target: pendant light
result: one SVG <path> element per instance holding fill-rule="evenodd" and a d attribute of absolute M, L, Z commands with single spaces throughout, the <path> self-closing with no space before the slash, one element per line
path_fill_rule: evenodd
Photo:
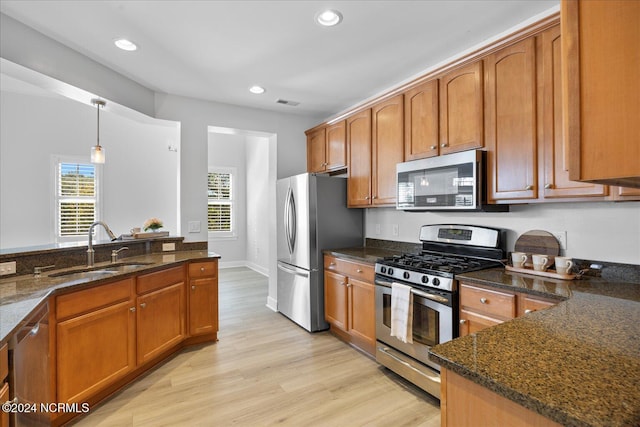
<path fill-rule="evenodd" d="M 101 164 L 105 164 L 105 156 L 104 149 L 101 147 L 99 139 L 100 137 L 100 108 L 105 106 L 106 102 L 102 100 L 98 99 L 92 99 L 91 103 L 97 107 L 97 144 L 91 148 L 91 163 Z"/>

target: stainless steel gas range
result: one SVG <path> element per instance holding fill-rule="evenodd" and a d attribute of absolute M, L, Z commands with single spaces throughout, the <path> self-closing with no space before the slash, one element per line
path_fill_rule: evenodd
<path fill-rule="evenodd" d="M 422 249 L 421 253 L 407 254 L 381 259 L 375 264 L 376 302 L 376 360 L 380 363 L 440 399 L 440 367 L 427 358 L 430 347 L 450 340 L 458 336 L 458 290 L 456 274 L 500 266 L 504 257 L 503 242 L 504 238 L 501 230 L 486 227 L 463 225 L 426 225 L 421 227 L 420 234 Z M 412 330 L 412 343 L 406 343 L 391 335 L 392 286 L 394 282 L 410 286 L 413 301 Z"/>

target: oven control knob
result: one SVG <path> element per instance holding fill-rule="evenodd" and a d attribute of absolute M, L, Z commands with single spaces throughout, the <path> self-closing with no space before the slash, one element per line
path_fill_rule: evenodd
<path fill-rule="evenodd" d="M 394 272 L 393 268 L 389 267 L 388 269 L 388 273 L 389 275 L 393 275 L 394 273 Z"/>
<path fill-rule="evenodd" d="M 432 282 L 433 285 L 435 286 L 439 286 L 440 282 L 440 281 L 438 278 L 434 278 Z"/>
<path fill-rule="evenodd" d="M 421 279 L 422 283 L 428 284 L 429 282 L 429 277 L 427 275 L 423 275 Z"/>
<path fill-rule="evenodd" d="M 383 266 L 382 266 L 380 270 L 382 274 L 385 274 L 387 272 L 387 268 Z"/>
<path fill-rule="evenodd" d="M 410 273 L 408 272 L 404 272 L 403 274 L 403 278 L 405 279 L 409 279 L 410 277 Z"/>

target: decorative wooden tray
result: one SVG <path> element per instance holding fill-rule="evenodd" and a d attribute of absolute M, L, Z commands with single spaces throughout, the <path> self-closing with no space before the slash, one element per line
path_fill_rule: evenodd
<path fill-rule="evenodd" d="M 162 231 L 158 232 L 145 232 L 135 233 L 133 234 L 133 238 L 137 239 L 148 238 L 161 237 L 165 237 L 169 236 L 169 232 L 167 231 Z"/>
<path fill-rule="evenodd" d="M 512 271 L 516 272 L 529 274 L 558 279 L 565 280 L 572 280 L 577 276 L 574 274 L 559 274 L 553 270 L 541 271 L 537 271 L 531 268 L 518 268 L 507 265 L 505 268 L 508 271 Z"/>

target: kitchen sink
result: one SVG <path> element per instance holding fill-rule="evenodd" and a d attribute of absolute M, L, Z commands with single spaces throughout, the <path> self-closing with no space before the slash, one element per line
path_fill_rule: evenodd
<path fill-rule="evenodd" d="M 152 264 L 151 262 L 121 262 L 118 263 L 100 266 L 76 269 L 50 274 L 49 277 L 60 277 L 74 275 L 81 277 L 102 277 L 132 271 L 138 268 Z"/>

